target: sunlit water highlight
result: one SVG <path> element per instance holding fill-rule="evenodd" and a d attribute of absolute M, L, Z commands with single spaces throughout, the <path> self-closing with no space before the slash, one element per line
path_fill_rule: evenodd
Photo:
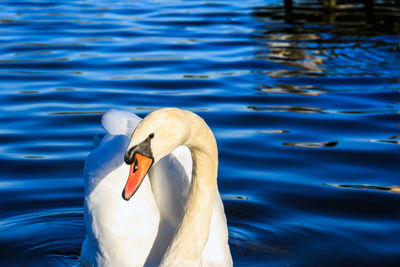
<path fill-rule="evenodd" d="M 220 154 L 219 185 L 228 218 L 231 249 L 235 266 L 400 266 L 400 166 L 400 117 L 399 32 L 400 10 L 390 1 L 379 1 L 375 11 L 369 14 L 360 4 L 332 14 L 321 12 L 315 1 L 299 1 L 291 12 L 283 8 L 283 1 L 70 1 L 0 1 L 0 167 L 0 266 L 79 266 L 80 247 L 84 237 L 82 168 L 84 159 L 104 132 L 100 125 L 100 116 L 110 108 L 126 109 L 142 116 L 159 107 L 175 106 L 195 111 L 210 124 L 217 138 Z"/>

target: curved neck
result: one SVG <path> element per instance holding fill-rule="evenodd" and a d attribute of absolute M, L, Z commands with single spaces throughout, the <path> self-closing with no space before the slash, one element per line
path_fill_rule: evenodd
<path fill-rule="evenodd" d="M 217 188 L 218 154 L 217 146 L 214 136 L 208 126 L 202 119 L 195 115 L 190 119 L 193 121 L 191 133 L 185 145 L 190 149 L 193 161 L 193 174 L 184 214 L 181 222 L 177 229 L 173 239 L 164 257 L 160 266 L 197 266 L 201 265 L 202 254 L 208 240 L 210 224 L 213 210 L 214 200 Z"/>

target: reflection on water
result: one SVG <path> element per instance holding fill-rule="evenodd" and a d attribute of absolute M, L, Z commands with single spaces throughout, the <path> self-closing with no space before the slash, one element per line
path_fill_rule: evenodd
<path fill-rule="evenodd" d="M 29 155 L 25 156 L 25 158 L 30 159 L 39 159 L 46 158 L 44 156 L 32 155 Z"/>
<path fill-rule="evenodd" d="M 325 76 L 331 76 L 336 74 L 332 70 L 354 75 L 354 69 L 348 70 L 345 65 L 353 60 L 361 60 L 370 64 L 358 64 L 360 75 L 376 75 L 371 67 L 381 64 L 387 64 L 384 59 L 377 54 L 372 54 L 367 51 L 371 48 L 387 47 L 394 51 L 400 48 L 400 44 L 395 41 L 389 45 L 379 38 L 373 43 L 368 42 L 366 37 L 370 36 L 398 34 L 400 30 L 400 8 L 392 1 L 382 1 L 371 8 L 365 9 L 358 3 L 349 4 L 338 1 L 335 12 L 327 12 L 321 5 L 323 1 L 295 1 L 293 6 L 271 4 L 257 7 L 253 13 L 256 19 L 266 23 L 254 34 L 261 44 L 265 45 L 265 49 L 256 53 L 257 58 L 262 58 L 297 68 L 293 70 L 273 71 L 268 74 L 272 77 Z M 288 24 L 278 27 L 270 21 L 283 20 Z"/>
<path fill-rule="evenodd" d="M 283 143 L 283 145 L 297 147 L 308 147 L 312 148 L 329 147 L 334 147 L 338 145 L 338 143 L 337 141 L 334 141 L 330 142 L 287 142 Z"/>
<path fill-rule="evenodd" d="M 275 86 L 261 85 L 260 91 L 271 93 L 285 93 L 283 94 L 289 93 L 302 95 L 309 96 L 318 96 L 326 92 L 326 90 L 316 89 L 311 85 L 300 85 L 278 84 L 273 85 Z"/>
<path fill-rule="evenodd" d="M 393 144 L 399 144 L 400 146 L 400 140 L 395 140 L 399 138 L 396 134 L 395 136 L 393 136 L 388 139 L 374 140 L 376 139 L 370 139 L 371 142 L 379 142 Z"/>
<path fill-rule="evenodd" d="M 357 189 L 372 190 L 376 190 L 385 192 L 400 193 L 400 186 L 383 186 L 365 185 L 347 185 L 333 184 L 333 186 L 340 188 Z"/>
<path fill-rule="evenodd" d="M 103 114 L 106 112 L 104 111 L 76 111 L 72 112 L 52 112 L 47 114 L 50 115 L 62 115 L 60 116 L 69 115 L 90 115 L 99 114 Z"/>
<path fill-rule="evenodd" d="M 326 51 L 317 49 L 311 50 L 307 48 L 305 43 L 309 42 L 313 42 L 319 38 L 319 36 L 312 34 L 304 34 L 300 33 L 296 34 L 283 34 L 279 33 L 277 34 L 270 34 L 265 38 L 263 39 L 268 47 L 267 53 L 265 55 L 261 54 L 257 55 L 261 58 L 267 59 L 272 61 L 294 67 L 297 69 L 286 73 L 281 71 L 271 73 L 270 76 L 277 78 L 285 76 L 296 76 L 308 74 L 313 75 L 322 74 L 324 71 L 321 67 L 325 58 L 318 56 L 318 54 L 326 55 Z"/>
<path fill-rule="evenodd" d="M 248 200 L 250 199 L 246 196 L 242 196 L 228 195 L 224 195 L 221 197 L 225 200 Z"/>
<path fill-rule="evenodd" d="M 322 7 L 322 1 L 294 1 L 291 7 L 281 0 L 221 1 L 107 1 L 22 1 L 0 1 L 0 199 L 0 266 L 78 266 L 80 248 L 85 232 L 82 213 L 83 197 L 82 167 L 84 158 L 105 133 L 100 124 L 101 115 L 111 108 L 125 109 L 143 116 L 157 108 L 174 106 L 195 111 L 207 121 L 215 134 L 219 149 L 219 187 L 226 210 L 232 254 L 236 266 L 400 266 L 400 202 L 399 193 L 400 92 L 399 53 L 400 11 L 396 1 L 386 0 L 362 2 L 338 0 L 336 8 L 329 10 Z"/>
<path fill-rule="evenodd" d="M 248 108 L 252 110 L 270 112 L 288 112 L 307 113 L 325 113 L 325 111 L 321 109 L 312 107 L 298 106 L 271 106 L 263 107 L 249 106 Z"/>

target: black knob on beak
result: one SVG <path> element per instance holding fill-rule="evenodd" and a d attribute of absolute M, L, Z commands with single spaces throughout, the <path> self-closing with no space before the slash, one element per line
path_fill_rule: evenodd
<path fill-rule="evenodd" d="M 127 150 L 124 156 L 124 160 L 126 164 L 130 165 L 134 163 L 135 158 L 135 154 L 138 153 L 147 157 L 152 158 L 153 158 L 153 155 L 151 149 L 151 139 L 154 138 L 154 133 L 152 133 L 142 142 L 141 143 L 134 146 Z"/>
<path fill-rule="evenodd" d="M 126 152 L 124 156 L 124 160 L 126 164 L 130 165 L 133 164 L 135 156 L 135 147 L 133 147 L 126 151 Z"/>

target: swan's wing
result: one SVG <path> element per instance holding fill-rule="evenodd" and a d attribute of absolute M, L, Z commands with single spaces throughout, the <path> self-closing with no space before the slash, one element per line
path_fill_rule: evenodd
<path fill-rule="evenodd" d="M 171 154 L 176 158 L 182 166 L 185 172 L 184 177 L 185 175 L 188 180 L 189 184 L 191 183 L 192 173 L 192 159 L 190 151 L 188 147 L 184 146 L 178 146 Z"/>
<path fill-rule="evenodd" d="M 142 119 L 135 114 L 127 111 L 114 109 L 111 109 L 105 113 L 102 117 L 102 124 L 104 128 L 108 133 L 110 135 L 125 135 L 131 137 L 134 130 Z"/>
<path fill-rule="evenodd" d="M 121 194 L 129 172 L 129 166 L 124 163 L 123 157 L 129 142 L 129 137 L 140 121 L 140 117 L 125 111 L 111 110 L 102 116 L 102 123 L 107 133 L 98 147 L 91 152 L 86 158 L 83 175 L 85 182 L 85 222 L 87 229 L 87 235 L 82 249 L 81 260 L 91 266 L 142 266 L 152 246 L 157 233 L 160 215 L 151 190 L 149 179 L 146 177 L 135 195 L 128 201 L 123 200 Z"/>
<path fill-rule="evenodd" d="M 115 136 L 106 136 L 103 140 L 101 144 L 89 154 L 85 160 L 83 174 L 85 185 L 85 191 L 86 195 L 90 193 L 97 184 L 108 174 L 112 171 L 120 166 L 124 161 L 124 154 L 126 149 L 128 145 L 129 140 L 127 136 L 123 135 L 119 135 Z"/>
<path fill-rule="evenodd" d="M 190 151 L 187 147 L 179 146 L 169 155 L 163 158 L 152 167 L 149 173 L 151 180 L 152 189 L 163 220 L 166 220 L 174 225 L 178 224 L 186 201 L 191 180 L 192 162 Z"/>
<path fill-rule="evenodd" d="M 90 193 L 95 186 L 109 173 L 120 166 L 123 162 L 124 154 L 128 145 L 129 139 L 130 136 L 141 120 L 141 118 L 130 112 L 121 110 L 111 109 L 102 116 L 102 124 L 107 133 L 96 148 L 89 154 L 85 160 L 83 175 L 85 183 L 85 188 L 86 194 Z"/>

